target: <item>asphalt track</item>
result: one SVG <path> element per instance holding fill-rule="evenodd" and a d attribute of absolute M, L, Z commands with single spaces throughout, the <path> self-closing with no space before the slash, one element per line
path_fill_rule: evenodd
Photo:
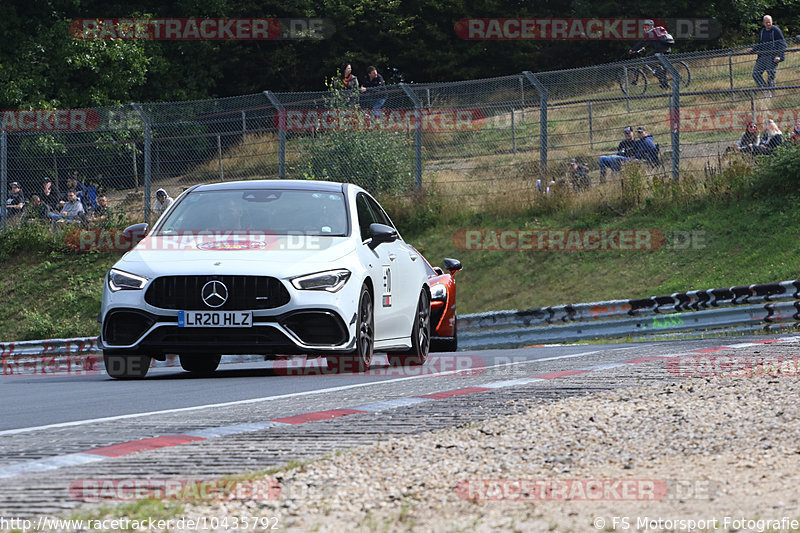
<path fill-rule="evenodd" d="M 666 360 L 685 354 L 724 353 L 731 350 L 760 350 L 763 343 L 782 342 L 787 336 L 761 336 L 628 344 L 552 346 L 433 354 L 423 368 L 392 368 L 379 356 L 366 374 L 329 375 L 320 365 L 321 359 L 222 365 L 212 377 L 196 377 L 177 368 L 156 368 L 142 381 L 114 381 L 103 374 L 68 376 L 0 376 L 0 508 L 0 516 L 32 516 L 69 509 L 81 504 L 67 490 L 75 480 L 103 477 L 215 477 L 272 467 L 293 460 L 312 459 L 334 451 L 389 438 L 464 424 L 530 408 L 532 404 L 630 386 L 678 381 L 684 378 L 667 370 Z"/>

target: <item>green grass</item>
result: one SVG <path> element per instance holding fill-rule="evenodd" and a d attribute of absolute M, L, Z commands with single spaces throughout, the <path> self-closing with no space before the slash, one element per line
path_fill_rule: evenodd
<path fill-rule="evenodd" d="M 465 268 L 458 276 L 458 309 L 461 314 L 491 310 L 540 307 L 560 304 L 653 296 L 680 291 L 779 281 L 798 278 L 796 229 L 800 224 L 795 177 L 800 171 L 800 149 L 786 148 L 750 167 L 734 159 L 723 172 L 696 182 L 689 176 L 677 184 L 648 175 L 641 169 L 631 166 L 622 173 L 628 188 L 622 191 L 619 181 L 596 187 L 582 195 L 558 194 L 552 197 L 511 195 L 492 197 L 486 208 L 472 209 L 434 192 L 413 198 L 387 197 L 381 200 L 407 240 L 412 243 L 435 265 L 445 257 L 460 258 Z M 64 245 L 65 235 L 53 235 L 45 228 L 22 228 L 0 234 L 0 258 L 4 275 L 0 283 L 4 301 L 4 319 L 0 325 L 0 341 L 95 335 L 99 333 L 98 316 L 104 275 L 120 254 L 76 251 Z M 666 247 L 651 251 L 482 251 L 458 249 L 452 238 L 457 231 L 469 229 L 610 229 L 644 229 L 660 231 L 668 237 Z M 672 235 L 698 235 L 702 240 L 684 248 L 670 246 Z"/>
<path fill-rule="evenodd" d="M 517 309 L 622 298 L 652 296 L 693 289 L 701 289 L 793 279 L 798 278 L 797 243 L 797 228 L 800 224 L 800 213 L 787 205 L 768 208 L 758 202 L 746 200 L 731 204 L 700 201 L 681 210 L 653 213 L 643 209 L 628 215 L 601 215 L 573 219 L 567 214 L 541 215 L 534 218 L 524 215 L 493 220 L 470 217 L 408 237 L 431 262 L 441 264 L 442 257 L 457 257 L 464 265 L 464 271 L 457 275 L 459 313 L 506 309 Z M 656 229 L 668 234 L 675 232 L 702 232 L 704 248 L 664 249 L 653 251 L 600 251 L 594 252 L 544 251 L 460 251 L 453 246 L 452 235 L 459 229 Z"/>

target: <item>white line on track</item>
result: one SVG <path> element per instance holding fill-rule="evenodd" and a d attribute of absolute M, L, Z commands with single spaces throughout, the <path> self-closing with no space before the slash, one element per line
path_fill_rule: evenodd
<path fill-rule="evenodd" d="M 0 437 L 50 429 L 64 428 L 156 415 L 168 414 L 192 411 L 210 408 L 215 408 L 241 405 L 334 392 L 390 383 L 394 383 L 413 379 L 426 378 L 434 376 L 444 376 L 464 372 L 466 368 L 457 370 L 397 378 L 393 379 L 348 385 L 281 395 L 194 406 L 141 413 L 136 413 L 98 418 L 74 421 L 0 431 Z M 546 358 L 525 360 L 468 369 L 469 371 L 504 367 L 580 357 L 602 352 L 607 353 L 641 347 L 624 347 L 607 350 L 596 350 Z"/>

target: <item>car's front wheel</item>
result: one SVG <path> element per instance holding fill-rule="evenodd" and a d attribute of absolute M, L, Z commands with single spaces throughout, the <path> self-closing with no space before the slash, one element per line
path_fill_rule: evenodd
<path fill-rule="evenodd" d="M 104 352 L 103 358 L 106 371 L 109 376 L 116 379 L 140 379 L 145 377 L 149 369 L 151 362 L 151 357 L 146 355 L 123 355 Z"/>
<path fill-rule="evenodd" d="M 390 364 L 406 366 L 420 365 L 424 364 L 427 360 L 430 349 L 430 318 L 431 312 L 430 297 L 427 291 L 423 289 L 420 294 L 411 335 L 412 346 L 408 351 L 389 355 Z"/>
<path fill-rule="evenodd" d="M 374 310 L 372 298 L 368 288 L 363 285 L 359 299 L 356 333 L 356 350 L 350 354 L 342 355 L 332 355 L 327 357 L 328 368 L 336 373 L 353 372 L 364 372 L 370 368 L 374 349 Z"/>
<path fill-rule="evenodd" d="M 201 374 L 210 373 L 214 372 L 217 368 L 221 359 L 221 355 L 179 355 L 180 364 L 183 369 L 189 372 Z"/>

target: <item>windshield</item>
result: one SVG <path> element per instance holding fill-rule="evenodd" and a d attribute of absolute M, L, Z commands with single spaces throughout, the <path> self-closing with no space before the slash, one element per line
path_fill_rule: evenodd
<path fill-rule="evenodd" d="M 155 231 L 155 235 L 168 235 L 204 232 L 243 232 L 256 231 L 279 235 L 291 235 L 295 234 L 329 236 L 346 236 L 348 228 L 345 202 L 343 193 L 300 190 L 252 189 L 200 191 L 188 193 L 175 207 Z"/>

